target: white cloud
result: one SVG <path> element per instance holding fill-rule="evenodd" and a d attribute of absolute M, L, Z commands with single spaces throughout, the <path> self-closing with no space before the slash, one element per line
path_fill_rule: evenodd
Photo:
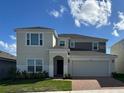
<path fill-rule="evenodd" d="M 119 32 L 118 34 L 117 30 L 114 30 L 112 33 L 113 36 L 119 37 Z"/>
<path fill-rule="evenodd" d="M 8 42 L 0 41 L 0 47 L 4 49 L 5 51 L 10 53 L 14 55 L 16 55 L 16 44 L 15 43 L 11 44 L 6 43 Z"/>
<path fill-rule="evenodd" d="M 16 37 L 14 35 L 10 35 L 10 37 L 12 40 L 16 40 Z"/>
<path fill-rule="evenodd" d="M 114 27 L 112 28 L 119 30 L 124 30 L 124 13 L 120 12 L 118 12 L 119 22 L 115 23 L 114 22 Z"/>
<path fill-rule="evenodd" d="M 65 7 L 61 5 L 59 10 L 52 10 L 50 13 L 50 15 L 54 16 L 55 18 L 62 17 L 63 13 L 67 10 L 66 9 Z"/>
<path fill-rule="evenodd" d="M 75 25 L 78 27 L 80 27 L 80 23 L 79 20 L 75 20 Z"/>
<path fill-rule="evenodd" d="M 66 9 L 62 4 L 60 7 L 60 13 L 64 13 L 66 10 Z"/>
<path fill-rule="evenodd" d="M 59 12 L 60 11 L 52 10 L 50 13 L 50 15 L 55 16 L 53 17 L 57 18 L 61 16 Z"/>
<path fill-rule="evenodd" d="M 10 43 L 12 44 L 10 44 L 1 40 L 0 41 L 0 48 L 9 53 L 10 53 L 14 55 L 16 55 L 16 43 Z M 10 38 L 13 40 L 15 41 L 13 42 L 15 42 L 16 37 L 15 37 L 11 35 L 10 34 Z"/>
<path fill-rule="evenodd" d="M 117 23 L 113 23 L 113 31 L 114 29 L 113 33 L 115 30 L 118 34 L 119 36 L 119 32 L 123 30 L 124 30 L 124 13 L 122 12 L 118 12 L 118 16 L 119 20 Z"/>
<path fill-rule="evenodd" d="M 109 0 L 68 0 L 68 3 L 71 10 L 71 13 L 74 18 L 75 22 L 78 27 L 82 24 L 87 25 L 92 25 L 98 27 L 106 25 L 110 24 L 109 23 L 108 19 L 111 15 L 111 1 Z M 78 26 L 77 24 L 78 22 Z"/>

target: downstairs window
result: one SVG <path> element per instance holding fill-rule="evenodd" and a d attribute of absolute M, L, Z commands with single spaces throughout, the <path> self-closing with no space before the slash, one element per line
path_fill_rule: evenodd
<path fill-rule="evenodd" d="M 43 70 L 43 63 L 41 59 L 28 59 L 27 61 L 28 67 L 27 65 L 28 69 L 28 72 L 35 73 L 44 71 Z"/>

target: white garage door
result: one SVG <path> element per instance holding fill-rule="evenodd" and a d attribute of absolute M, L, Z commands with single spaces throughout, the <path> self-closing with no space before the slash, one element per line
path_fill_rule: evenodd
<path fill-rule="evenodd" d="M 108 76 L 109 74 L 108 75 L 109 70 L 108 72 L 109 68 L 108 62 L 109 63 L 108 61 L 72 61 L 72 64 L 68 66 L 71 66 L 69 68 L 71 72 L 72 76 Z"/>

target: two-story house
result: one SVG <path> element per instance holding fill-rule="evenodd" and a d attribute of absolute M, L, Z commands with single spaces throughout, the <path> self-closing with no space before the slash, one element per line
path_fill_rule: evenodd
<path fill-rule="evenodd" d="M 116 56 L 108 54 L 106 54 L 106 43 L 108 40 L 106 39 L 93 37 L 80 35 L 76 34 L 57 34 L 54 29 L 42 27 L 31 27 L 27 28 L 18 28 L 16 29 L 17 41 L 17 69 L 21 71 L 34 72 L 34 73 L 43 71 L 47 71 L 48 72 L 50 77 L 61 76 L 62 78 L 65 74 L 69 74 L 74 77 L 77 76 L 111 76 L 111 73 L 114 72 L 114 61 Z"/>
<path fill-rule="evenodd" d="M 120 73 L 124 73 L 124 39 L 121 40 L 114 44 L 111 48 L 111 54 L 116 55 L 118 56 L 115 61 L 115 72 Z"/>

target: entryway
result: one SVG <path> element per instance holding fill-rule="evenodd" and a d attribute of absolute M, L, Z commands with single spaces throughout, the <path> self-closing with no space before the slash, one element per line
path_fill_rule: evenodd
<path fill-rule="evenodd" d="M 55 56 L 57 57 L 54 57 L 54 77 L 63 77 L 63 65 L 64 63 L 63 64 L 63 60 L 64 62 L 63 57 L 59 56 Z"/>

